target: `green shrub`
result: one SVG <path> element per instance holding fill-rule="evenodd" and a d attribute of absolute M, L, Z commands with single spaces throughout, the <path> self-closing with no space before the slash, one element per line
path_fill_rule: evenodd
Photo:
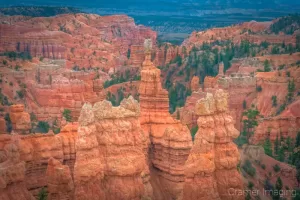
<path fill-rule="evenodd" d="M 266 169 L 266 165 L 265 164 L 261 164 L 261 168 L 265 170 Z"/>
<path fill-rule="evenodd" d="M 278 164 L 276 164 L 273 166 L 273 170 L 276 172 L 279 172 L 281 168 L 280 167 Z"/>
<path fill-rule="evenodd" d="M 38 200 L 47 200 L 47 196 L 48 196 L 47 192 L 45 188 L 43 188 L 39 191 L 38 196 Z"/>
<path fill-rule="evenodd" d="M 251 162 L 249 161 L 251 160 L 246 160 L 243 166 L 242 167 L 245 172 L 252 177 L 254 177 L 256 173 L 256 169 L 253 167 Z"/>
<path fill-rule="evenodd" d="M 71 111 L 68 109 L 64 109 L 63 113 L 63 117 L 65 118 L 67 122 L 71 122 L 72 120 Z"/>
<path fill-rule="evenodd" d="M 43 121 L 39 121 L 37 126 L 42 133 L 48 133 L 50 127 L 48 123 L 48 122 Z"/>
<path fill-rule="evenodd" d="M 192 138 L 193 142 L 195 137 L 195 136 L 198 130 L 198 126 L 193 127 L 191 130 L 190 130 Z"/>
<path fill-rule="evenodd" d="M 262 87 L 261 86 L 257 86 L 256 89 L 257 92 L 261 92 L 262 91 Z"/>
<path fill-rule="evenodd" d="M 24 90 L 20 90 L 15 92 L 17 93 L 17 94 L 20 99 L 23 99 L 24 97 L 24 92 L 25 94 Z"/>
<path fill-rule="evenodd" d="M 248 183 L 248 188 L 252 190 L 254 186 L 254 183 L 250 181 Z"/>

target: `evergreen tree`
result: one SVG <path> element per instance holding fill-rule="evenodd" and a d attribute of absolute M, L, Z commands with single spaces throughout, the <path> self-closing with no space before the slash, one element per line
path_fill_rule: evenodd
<path fill-rule="evenodd" d="M 272 149 L 272 145 L 270 140 L 271 139 L 267 138 L 264 143 L 263 147 L 264 147 L 265 154 L 272 157 L 273 155 Z"/>
<path fill-rule="evenodd" d="M 257 125 L 258 127 L 258 123 L 256 119 L 259 114 L 259 111 L 255 109 L 250 109 L 248 110 L 242 114 L 248 118 L 243 121 L 244 123 L 244 134 L 246 135 L 247 141 L 253 133 L 253 127 L 254 129 Z"/>
<path fill-rule="evenodd" d="M 280 196 L 279 191 L 282 190 L 283 185 L 282 181 L 280 177 L 278 177 L 275 185 L 275 190 L 277 190 L 277 192 L 274 192 L 273 196 L 273 200 L 279 200 L 280 198 Z"/>
<path fill-rule="evenodd" d="M 264 71 L 266 72 L 270 72 L 271 70 L 271 69 L 270 65 L 269 60 L 265 60 L 264 63 Z"/>
<path fill-rule="evenodd" d="M 63 117 L 65 118 L 67 122 L 71 122 L 72 121 L 71 110 L 67 109 L 64 109 L 63 113 Z"/>
<path fill-rule="evenodd" d="M 277 133 L 276 139 L 274 143 L 274 149 L 275 153 L 274 151 L 275 155 L 278 155 L 279 151 L 279 140 L 278 135 Z"/>
<path fill-rule="evenodd" d="M 38 200 L 47 200 L 47 195 L 48 197 L 47 190 L 46 192 L 45 188 L 43 188 L 39 191 L 38 196 Z"/>
<path fill-rule="evenodd" d="M 284 162 L 285 155 L 284 150 L 284 149 L 282 146 L 279 150 L 278 155 L 278 160 L 282 162 Z"/>
<path fill-rule="evenodd" d="M 295 147 L 295 148 L 300 147 L 300 133 L 299 131 L 296 138 Z"/>

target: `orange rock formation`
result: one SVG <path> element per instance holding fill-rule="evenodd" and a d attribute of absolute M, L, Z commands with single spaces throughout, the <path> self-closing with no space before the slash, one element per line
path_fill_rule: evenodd
<path fill-rule="evenodd" d="M 154 199 L 175 199 L 179 197 L 182 191 L 184 180 L 184 164 L 187 158 L 192 145 L 191 136 L 187 127 L 181 124 L 180 121 L 174 120 L 169 113 L 169 105 L 168 92 L 162 88 L 160 78 L 160 70 L 154 66 L 150 59 L 151 57 L 149 49 L 146 48 L 146 57 L 141 72 L 141 82 L 139 88 L 141 113 L 140 120 L 141 125 L 145 133 L 150 139 L 149 164 L 154 166 L 150 168 L 151 174 L 151 183 L 154 190 Z"/>
<path fill-rule="evenodd" d="M 31 128 L 31 122 L 29 113 L 25 112 L 24 109 L 24 105 L 20 104 L 16 105 L 12 105 L 10 108 L 10 113 L 9 113 L 12 124 L 13 130 L 17 132 L 24 133 L 28 133 Z"/>
<path fill-rule="evenodd" d="M 75 195 L 77 199 L 135 199 L 148 198 L 152 196 L 152 188 L 149 182 L 149 170 L 146 162 L 146 158 L 144 152 L 145 139 L 140 125 L 139 118 L 140 111 L 138 103 L 131 96 L 127 99 L 124 99 L 119 107 L 112 107 L 111 103 L 105 100 L 101 102 L 97 102 L 93 107 L 91 104 L 85 104 L 82 109 L 79 120 L 78 138 L 76 144 L 76 161 L 74 169 Z"/>
<path fill-rule="evenodd" d="M 191 150 L 191 152 L 185 164 L 185 182 L 183 192 L 183 199 L 243 199 L 243 196 L 235 195 L 230 193 L 229 190 L 234 190 L 243 189 L 243 183 L 241 177 L 236 168 L 239 161 L 239 153 L 236 145 L 231 141 L 239 136 L 239 131 L 234 128 L 232 117 L 227 113 L 228 111 L 227 94 L 221 90 L 217 90 L 214 95 L 210 93 L 207 93 L 205 98 L 198 100 L 196 107 L 196 113 L 200 116 L 197 121 L 198 126 L 199 128 L 196 134 L 194 144 Z"/>
<path fill-rule="evenodd" d="M 48 165 L 46 173 L 47 179 L 47 188 L 48 194 L 47 199 L 52 200 L 62 200 L 62 199 L 66 200 L 70 200 L 74 199 L 73 192 L 74 186 L 72 178 L 72 173 L 71 175 L 70 169 L 67 165 L 63 165 L 57 160 L 53 158 L 49 158 Z"/>
<path fill-rule="evenodd" d="M 145 38 L 152 38 L 154 42 L 156 39 L 156 33 L 150 29 L 140 25 L 136 25 L 133 19 L 125 15 L 105 16 L 101 16 L 94 14 L 84 14 L 65 14 L 52 17 L 35 17 L 37 18 L 22 17 L 18 18 L 14 17 L 1 17 L 0 21 L 10 23 L 0 23 L 0 51 L 18 51 L 22 52 L 27 51 L 34 57 L 41 57 L 57 59 L 67 59 L 67 66 L 72 67 L 75 65 L 82 67 L 102 67 L 107 69 L 119 65 L 123 65 L 127 58 L 127 51 L 131 45 L 142 44 Z"/>

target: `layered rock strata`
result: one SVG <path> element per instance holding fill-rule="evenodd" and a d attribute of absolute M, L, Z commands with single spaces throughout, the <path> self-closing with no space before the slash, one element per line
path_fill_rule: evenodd
<path fill-rule="evenodd" d="M 34 198 L 30 192 L 27 189 L 25 182 L 26 177 L 25 176 L 25 170 L 26 170 L 24 161 L 22 161 L 20 155 L 18 147 L 15 140 L 17 138 L 7 135 L 0 135 L 0 200 L 34 200 Z"/>
<path fill-rule="evenodd" d="M 217 90 L 214 95 L 210 93 L 207 93 L 206 97 L 198 100 L 195 108 L 196 112 L 199 116 L 197 123 L 199 128 L 196 134 L 194 144 L 191 150 L 191 152 L 185 164 L 185 182 L 183 192 L 183 199 L 201 199 L 244 199 L 244 197 L 232 194 L 228 191 L 243 189 L 243 183 L 241 177 L 236 168 L 240 159 L 237 147 L 232 141 L 233 139 L 238 137 L 239 133 L 234 127 L 232 118 L 228 113 L 227 94 L 221 90 Z"/>
<path fill-rule="evenodd" d="M 187 127 L 183 125 L 179 121 L 172 118 L 169 112 L 169 105 L 168 92 L 161 87 L 160 70 L 156 68 L 151 61 L 151 57 L 149 49 L 146 48 L 146 56 L 141 72 L 141 82 L 139 87 L 141 114 L 140 119 L 141 125 L 145 133 L 150 139 L 151 142 L 149 146 L 149 162 L 151 174 L 151 182 L 152 186 L 155 191 L 154 196 L 155 199 L 176 199 L 181 196 L 184 180 L 184 164 L 189 154 L 192 143 L 191 136 Z"/>
<path fill-rule="evenodd" d="M 20 104 L 16 104 L 18 105 L 14 105 L 10 106 L 10 110 L 9 114 L 12 125 L 13 130 L 17 132 L 24 133 L 28 133 L 31 128 L 31 122 L 29 113 L 25 112 L 24 109 L 24 105 Z"/>
<path fill-rule="evenodd" d="M 74 169 L 75 199 L 126 199 L 131 200 L 136 199 L 148 198 L 152 197 L 152 188 L 149 182 L 149 170 L 146 161 L 144 146 L 145 139 L 143 135 L 139 120 L 140 111 L 138 102 L 130 97 L 122 101 L 120 107 L 113 107 L 111 103 L 107 101 L 98 102 L 93 106 L 90 104 L 85 104 L 82 109 L 79 120 L 78 138 L 76 144 L 76 161 Z"/>
<path fill-rule="evenodd" d="M 73 171 L 75 160 L 76 155 L 75 150 L 75 142 L 77 135 L 77 123 L 66 125 L 59 134 L 55 135 L 52 133 L 45 134 L 25 135 L 12 135 L 0 134 L 0 148 L 4 147 L 9 144 L 10 145 L 16 145 L 17 152 L 20 156 L 20 162 L 24 164 L 23 173 L 24 178 L 22 181 L 26 189 L 28 189 L 32 195 L 36 196 L 42 188 L 47 186 L 47 178 L 46 173 L 49 159 L 54 158 L 62 162 L 70 168 L 71 172 Z M 4 186 L 5 190 L 9 190 L 10 187 Z"/>
<path fill-rule="evenodd" d="M 53 158 L 49 158 L 48 165 L 46 173 L 47 179 L 47 188 L 48 194 L 47 199 L 52 200 L 73 200 L 74 198 L 73 194 L 74 184 L 72 178 L 70 169 L 67 165 L 63 165 L 57 160 Z"/>

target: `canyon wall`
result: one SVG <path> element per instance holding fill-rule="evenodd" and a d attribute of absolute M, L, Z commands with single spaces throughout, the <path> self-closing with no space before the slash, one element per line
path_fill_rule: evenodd
<path fill-rule="evenodd" d="M 135 24 L 133 19 L 125 15 L 101 16 L 94 14 L 65 14 L 52 17 L 21 18 L 7 17 L 0 17 L 0 23 L 0 39 L 1 43 L 0 48 L 0 52 L 8 51 L 27 52 L 34 57 L 42 57 L 54 59 L 67 59 L 67 67 L 72 67 L 76 65 L 82 67 L 99 67 L 109 69 L 123 64 L 128 60 L 126 55 L 131 45 L 138 45 L 143 43 L 144 39 L 149 38 L 156 42 L 156 32 L 146 27 Z"/>

